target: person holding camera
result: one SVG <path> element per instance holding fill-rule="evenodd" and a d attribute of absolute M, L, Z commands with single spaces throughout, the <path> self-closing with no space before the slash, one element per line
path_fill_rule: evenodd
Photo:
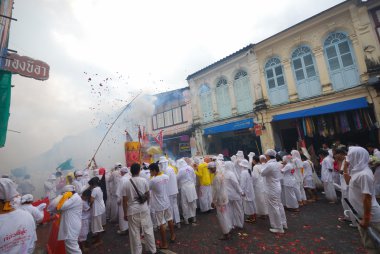
<path fill-rule="evenodd" d="M 139 176 L 140 170 L 140 164 L 136 163 L 131 165 L 130 170 L 132 177 L 122 185 L 122 190 L 123 202 L 124 219 L 128 221 L 129 227 L 129 236 L 131 249 L 131 253 L 135 254 L 138 253 L 142 253 L 142 247 L 140 233 L 140 228 L 144 236 L 145 244 L 148 251 L 152 253 L 156 253 L 156 248 L 152 222 L 148 205 L 149 199 L 149 184 L 145 179 Z"/>

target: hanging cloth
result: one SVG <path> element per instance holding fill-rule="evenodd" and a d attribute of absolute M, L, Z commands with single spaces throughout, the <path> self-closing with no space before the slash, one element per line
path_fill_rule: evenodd
<path fill-rule="evenodd" d="M 354 119 L 355 127 L 357 130 L 361 130 L 363 128 L 360 117 L 359 111 L 355 110 L 353 115 Z"/>
<path fill-rule="evenodd" d="M 350 128 L 348 120 L 346 115 L 344 111 L 342 114 L 341 112 L 339 116 L 340 118 L 340 126 L 343 134 L 344 133 L 349 132 L 350 130 Z"/>
<path fill-rule="evenodd" d="M 336 133 L 339 134 L 341 132 L 339 120 L 339 116 L 338 114 L 334 114 L 334 124 Z"/>
<path fill-rule="evenodd" d="M 328 132 L 330 136 L 334 136 L 335 132 L 334 127 L 333 117 L 332 119 L 333 116 L 332 115 L 328 115 L 327 117 L 326 115 L 326 120 L 327 124 Z"/>
<path fill-rule="evenodd" d="M 307 136 L 306 119 L 307 118 L 302 118 L 302 129 L 305 137 L 306 136 Z"/>
<path fill-rule="evenodd" d="M 311 118 L 307 117 L 305 121 L 306 127 L 307 136 L 309 137 L 313 137 L 313 133 L 312 124 Z"/>

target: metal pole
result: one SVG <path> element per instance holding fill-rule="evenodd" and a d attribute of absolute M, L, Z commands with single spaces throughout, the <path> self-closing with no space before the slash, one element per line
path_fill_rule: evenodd
<path fill-rule="evenodd" d="M 95 152 L 90 161 L 93 161 L 98 151 L 105 139 L 108 134 L 116 122 L 119 118 L 131 104 L 138 96 L 142 94 L 142 91 L 140 91 L 125 107 L 119 114 L 114 121 L 110 126 L 107 131 L 100 143 L 98 147 Z"/>

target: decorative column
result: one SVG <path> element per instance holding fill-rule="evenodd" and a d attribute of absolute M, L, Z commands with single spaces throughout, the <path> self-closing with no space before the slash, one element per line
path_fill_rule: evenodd
<path fill-rule="evenodd" d="M 214 87 L 211 88 L 211 93 L 212 107 L 213 115 L 213 119 L 215 119 L 219 118 L 218 109 L 217 109 L 216 92 L 216 88 Z"/>
<path fill-rule="evenodd" d="M 324 51 L 322 46 L 318 46 L 312 49 L 315 58 L 318 72 L 322 88 L 322 94 L 327 94 L 332 92 L 333 90 L 331 82 L 327 65 L 326 66 L 327 63 L 324 57 Z"/>
<path fill-rule="evenodd" d="M 199 100 L 198 91 L 196 84 L 192 80 L 187 83 L 189 83 L 191 99 L 192 112 L 193 122 L 195 124 L 199 124 L 200 122 L 201 117 L 200 117 L 202 114 L 202 110 L 200 104 L 201 104 Z"/>
<path fill-rule="evenodd" d="M 291 64 L 289 59 L 284 59 L 282 62 L 284 69 L 284 78 L 285 78 L 288 89 L 289 99 L 292 102 L 298 100 L 298 96 L 295 81 L 294 83 L 293 73 L 291 68 Z"/>
<path fill-rule="evenodd" d="M 364 53 L 361 45 L 356 34 L 352 34 L 348 36 L 351 41 L 353 46 L 354 54 L 353 56 L 357 63 L 358 70 L 360 77 L 360 83 L 364 83 L 367 82 L 369 77 L 368 76 L 367 69 L 364 56 Z"/>
<path fill-rule="evenodd" d="M 228 90 L 231 103 L 231 111 L 233 116 L 236 116 L 237 114 L 237 110 L 236 97 L 235 95 L 233 81 L 232 82 L 228 82 Z"/>

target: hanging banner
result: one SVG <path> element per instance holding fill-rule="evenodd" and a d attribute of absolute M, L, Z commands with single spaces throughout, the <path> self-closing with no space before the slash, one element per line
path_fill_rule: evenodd
<path fill-rule="evenodd" d="M 48 64 L 42 61 L 33 59 L 29 57 L 25 56 L 21 56 L 17 54 L 13 53 L 8 53 L 5 63 L 4 69 L 16 74 L 27 77 L 32 78 L 39 80 L 47 80 L 49 77 L 49 72 L 50 68 Z"/>
<path fill-rule="evenodd" d="M 6 140 L 8 124 L 9 117 L 10 115 L 9 111 L 11 98 L 11 80 L 12 74 L 8 72 L 0 70 L 0 148 L 4 147 Z"/>
<path fill-rule="evenodd" d="M 257 136 L 261 136 L 262 134 L 262 126 L 259 124 L 258 124 L 254 126 L 255 134 Z"/>

